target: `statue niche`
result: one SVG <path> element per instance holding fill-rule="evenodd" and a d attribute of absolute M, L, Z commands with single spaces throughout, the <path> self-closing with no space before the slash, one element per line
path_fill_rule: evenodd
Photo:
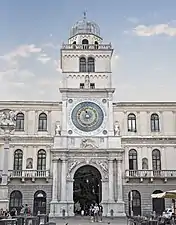
<path fill-rule="evenodd" d="M 32 158 L 28 158 L 26 161 L 26 169 L 33 169 L 33 159 Z"/>

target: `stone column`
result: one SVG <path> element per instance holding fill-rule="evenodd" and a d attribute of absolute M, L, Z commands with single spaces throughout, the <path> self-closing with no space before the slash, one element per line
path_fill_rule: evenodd
<path fill-rule="evenodd" d="M 57 188 L 58 180 L 58 172 L 57 174 L 58 170 L 58 160 L 59 159 L 55 158 L 52 160 L 53 168 L 53 179 L 52 194 L 52 202 L 58 202 L 58 198 L 57 200 L 58 194 L 58 186 Z"/>
<path fill-rule="evenodd" d="M 114 186 L 113 179 L 113 160 L 111 159 L 109 159 L 109 200 L 108 198 L 109 202 L 113 202 L 114 200 L 114 188 L 113 184 Z"/>
<path fill-rule="evenodd" d="M 122 181 L 122 161 L 123 160 L 119 159 L 117 161 L 117 168 L 118 172 L 117 170 L 118 174 L 117 178 L 118 190 L 118 201 L 121 202 L 123 201 L 123 197 L 122 184 L 123 186 Z"/>
<path fill-rule="evenodd" d="M 2 181 L 0 187 L 0 208 L 2 208 L 7 209 L 8 207 L 9 200 L 8 197 L 8 165 L 9 165 L 8 161 L 9 147 L 10 135 L 13 130 L 14 132 L 15 126 L 15 119 L 16 117 L 14 112 L 8 109 L 0 111 L 0 127 L 4 132 L 4 143 L 3 160 L 3 164 Z"/>
<path fill-rule="evenodd" d="M 7 136 L 5 136 L 4 140 L 4 144 L 3 159 L 3 167 L 2 176 L 2 180 L 1 184 L 3 185 L 7 185 L 8 183 L 8 160 L 9 156 L 8 158 L 9 152 L 9 144 L 10 138 L 7 134 Z"/>
<path fill-rule="evenodd" d="M 66 180 L 67 170 L 66 172 L 67 167 L 66 162 L 66 158 L 64 157 L 62 158 L 62 162 L 61 177 L 61 200 L 62 202 L 66 202 L 67 199 L 66 194 L 66 188 L 67 190 L 66 185 Z"/>

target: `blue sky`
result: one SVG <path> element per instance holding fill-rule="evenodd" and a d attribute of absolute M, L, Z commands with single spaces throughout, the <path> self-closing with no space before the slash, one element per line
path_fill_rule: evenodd
<path fill-rule="evenodd" d="M 1 0 L 0 9 L 0 85 L 1 93 L 0 100 L 61 100 L 58 91 L 61 79 L 61 75 L 59 65 L 59 49 L 62 43 L 67 41 L 69 35 L 69 31 L 72 25 L 79 20 L 82 19 L 83 11 L 86 10 L 88 19 L 96 22 L 100 27 L 102 36 L 105 43 L 112 42 L 115 52 L 112 60 L 113 82 L 116 88 L 115 101 L 176 101 L 176 90 L 175 86 L 176 80 L 176 4 L 176 0 L 148 0 L 144 1 L 138 0 L 113 0 L 105 1 L 99 0 L 95 1 L 91 0 L 87 1 L 74 0 L 20 0 L 16 1 L 6 0 Z"/>

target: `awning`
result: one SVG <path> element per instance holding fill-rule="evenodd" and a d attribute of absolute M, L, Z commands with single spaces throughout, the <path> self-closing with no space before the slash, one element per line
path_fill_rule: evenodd
<path fill-rule="evenodd" d="M 167 191 L 162 193 L 154 194 L 151 195 L 152 198 L 165 198 L 176 199 L 176 190 L 170 190 L 172 191 Z"/>

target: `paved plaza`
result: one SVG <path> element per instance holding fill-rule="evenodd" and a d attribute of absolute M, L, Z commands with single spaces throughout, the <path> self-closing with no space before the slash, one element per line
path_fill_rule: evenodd
<path fill-rule="evenodd" d="M 93 225 L 102 224 L 111 224 L 122 225 L 126 225 L 127 223 L 127 219 L 125 218 L 113 218 L 115 219 L 107 218 L 103 218 L 103 221 L 101 222 L 91 222 L 89 217 L 83 217 L 85 218 L 79 217 L 73 217 L 75 218 L 61 219 L 53 220 L 51 221 L 56 222 L 57 225 L 82 225 L 95 224 Z"/>

